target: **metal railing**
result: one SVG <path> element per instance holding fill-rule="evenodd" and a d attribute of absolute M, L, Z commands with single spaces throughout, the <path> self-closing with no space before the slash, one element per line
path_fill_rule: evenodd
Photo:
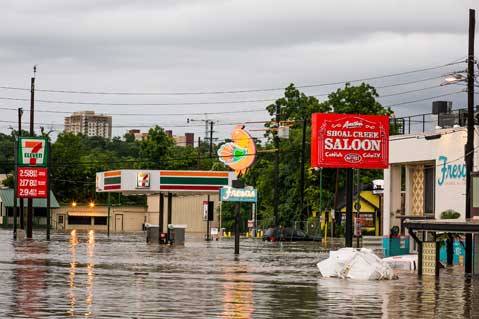
<path fill-rule="evenodd" d="M 390 135 L 398 135 L 422 133 L 435 130 L 439 127 L 441 128 L 464 127 L 467 125 L 467 109 L 457 109 L 447 113 L 438 113 L 440 114 L 427 113 L 403 117 L 395 117 L 390 119 Z M 477 124 L 477 112 L 474 119 Z"/>

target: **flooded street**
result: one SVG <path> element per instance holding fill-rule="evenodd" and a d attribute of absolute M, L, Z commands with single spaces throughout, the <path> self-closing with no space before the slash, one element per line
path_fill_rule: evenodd
<path fill-rule="evenodd" d="M 479 318 L 479 278 L 465 279 L 461 268 L 442 270 L 440 280 L 427 277 L 421 281 L 415 274 L 401 274 L 398 281 L 364 282 L 320 278 L 315 264 L 328 256 L 318 243 L 272 243 L 242 238 L 239 258 L 235 258 L 233 239 L 205 243 L 200 237 L 187 237 L 185 248 L 145 244 L 144 234 L 128 235 L 113 235 L 109 238 L 103 233 L 53 234 L 51 242 L 43 241 L 44 233 L 34 233 L 35 241 L 12 241 L 12 230 L 0 230 L 0 318 L 222 318 L 464 318 Z"/>

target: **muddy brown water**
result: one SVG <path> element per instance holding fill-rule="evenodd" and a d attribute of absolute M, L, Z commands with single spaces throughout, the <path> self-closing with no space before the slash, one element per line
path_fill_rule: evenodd
<path fill-rule="evenodd" d="M 465 276 L 460 266 L 442 270 L 440 279 L 429 277 L 419 278 L 415 273 L 401 273 L 396 281 L 369 282 L 321 278 L 315 264 L 329 255 L 319 243 L 273 243 L 250 239 L 241 239 L 240 257 L 234 257 L 234 240 L 205 242 L 201 237 L 187 236 L 185 247 L 175 247 L 146 244 L 144 234 L 112 235 L 108 238 L 104 233 L 92 233 L 53 234 L 50 242 L 44 241 L 44 233 L 34 233 L 34 241 L 13 241 L 11 230 L 0 230 L 0 318 L 273 318 L 479 318 L 479 278 Z"/>

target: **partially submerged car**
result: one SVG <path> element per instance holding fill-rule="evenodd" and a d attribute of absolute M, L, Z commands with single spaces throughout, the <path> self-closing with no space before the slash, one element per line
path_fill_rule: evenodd
<path fill-rule="evenodd" d="M 275 228 L 267 228 L 264 233 L 262 239 L 266 241 L 318 241 L 322 239 L 320 235 L 311 236 L 306 233 L 302 230 L 298 229 L 293 229 L 289 227 L 283 228 L 273 227 Z"/>

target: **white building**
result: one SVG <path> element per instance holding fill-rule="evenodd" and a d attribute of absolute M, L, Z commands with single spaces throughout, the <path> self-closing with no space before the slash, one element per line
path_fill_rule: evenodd
<path fill-rule="evenodd" d="M 383 230 L 385 254 L 387 254 L 391 244 L 390 236 L 392 227 L 397 226 L 403 236 L 401 244 L 405 250 L 409 248 L 407 233 L 401 227 L 401 217 L 408 216 L 420 216 L 440 219 L 442 211 L 453 209 L 461 214 L 459 220 L 465 221 L 466 170 L 464 157 L 467 134 L 467 129 L 463 127 L 458 127 L 417 134 L 390 136 L 389 169 L 384 170 L 384 195 Z M 477 170 L 478 156 L 474 153 L 475 171 Z M 476 130 L 475 141 L 475 150 L 479 144 Z"/>
<path fill-rule="evenodd" d="M 100 114 L 97 114 L 93 111 L 83 111 L 81 112 L 74 112 L 70 117 L 65 117 L 64 122 L 64 132 L 70 132 L 76 134 L 82 134 L 86 136 L 99 136 L 110 139 L 112 136 L 112 117 Z"/>

